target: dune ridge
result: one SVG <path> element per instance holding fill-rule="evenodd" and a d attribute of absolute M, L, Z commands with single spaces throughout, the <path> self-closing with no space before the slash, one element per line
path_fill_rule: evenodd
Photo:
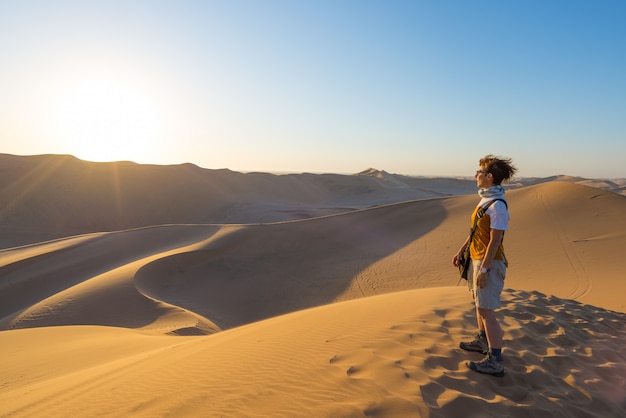
<path fill-rule="evenodd" d="M 395 182 L 369 175 L 314 174 L 309 173 L 278 175 L 267 173 L 240 173 L 226 169 L 214 170 L 204 169 L 191 164 L 167 166 L 137 164 L 129 162 L 95 163 L 80 160 L 74 157 L 57 155 L 19 156 L 0 154 L 0 198 L 5 204 L 0 210 L 0 219 L 4 232 L 0 237 L 0 248 L 4 248 L 85 233 L 119 230 L 165 224 L 227 223 L 232 224 L 287 221 L 345 212 L 369 206 L 423 198 L 474 192 L 473 182 L 466 180 L 448 180 L 446 188 L 436 179 L 406 179 Z"/>
<path fill-rule="evenodd" d="M 0 201 L 4 202 L 0 209 L 0 249 L 87 233 L 111 231 L 166 224 L 233 224 L 279 222 L 347 212 L 368 207 L 425 198 L 475 194 L 475 181 L 470 178 L 446 178 L 414 177 L 390 173 L 372 168 L 353 175 L 303 173 L 278 175 L 267 173 L 241 173 L 225 169 L 211 170 L 188 164 L 166 166 L 138 164 L 126 161 L 99 163 L 84 161 L 68 155 L 18 156 L 0 153 Z M 554 176 L 546 178 L 519 179 L 507 187 L 516 188 L 556 181 L 587 185 L 626 196 L 626 179 L 595 180 L 566 176 Z"/>
<path fill-rule="evenodd" d="M 406 182 L 395 175 L 371 169 L 355 177 L 378 179 L 379 189 L 341 178 L 311 175 L 317 185 L 314 191 L 303 177 L 259 176 L 267 186 L 257 189 L 254 204 L 239 204 L 237 215 L 252 221 L 241 223 L 192 222 L 189 209 L 199 202 L 184 200 L 184 194 L 201 196 L 206 177 L 183 192 L 154 185 L 170 203 L 166 210 L 146 198 L 116 201 L 122 212 L 143 221 L 185 219 L 186 223 L 167 222 L 76 234 L 76 210 L 65 210 L 80 200 L 84 191 L 54 194 L 71 183 L 52 183 L 50 159 L 39 157 L 38 170 L 28 176 L 38 181 L 4 206 L 4 242 L 24 243 L 0 250 L 0 416 L 215 416 L 242 417 L 287 416 L 354 417 L 541 416 L 622 416 L 626 414 L 625 326 L 624 283 L 620 267 L 621 249 L 626 247 L 626 197 L 581 183 L 579 179 L 557 179 L 507 190 L 512 220 L 504 241 L 510 264 L 501 316 L 505 331 L 506 376 L 500 379 L 471 373 L 464 362 L 481 357 L 458 349 L 458 341 L 471 337 L 476 327 L 470 295 L 458 281 L 451 257 L 465 237 L 477 195 L 456 193 L 445 178 L 438 194 L 405 200 Z M 48 240 L 33 241 L 42 222 L 30 228 L 23 221 L 55 209 L 54 223 L 46 233 L 62 234 Z M 189 173 L 208 174 L 191 165 L 169 167 L 187 180 Z M 217 197 L 202 203 L 202 210 L 225 208 Z M 82 163 L 69 157 L 64 161 L 84 175 Z M 230 196 L 249 193 L 243 181 Z M 46 206 L 52 196 L 63 196 L 63 204 Z M 131 198 L 140 183 L 125 184 Z M 33 208 L 18 216 L 6 208 Z M 223 176 L 251 179 L 239 173 L 220 172 Z M 108 207 L 94 214 L 94 226 Z M 211 187 L 229 195 L 216 180 Z M 335 200 L 318 200 L 335 192 Z M 110 173 L 112 165 L 96 166 Z M 138 205 L 127 214 L 128 202 Z M 134 163 L 117 164 L 138 169 Z"/>

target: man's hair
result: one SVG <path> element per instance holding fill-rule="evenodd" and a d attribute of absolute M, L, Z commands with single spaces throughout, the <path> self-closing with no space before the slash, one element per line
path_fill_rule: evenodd
<path fill-rule="evenodd" d="M 511 179 L 517 171 L 517 169 L 513 164 L 511 158 L 504 158 L 495 156 L 490 154 L 482 158 L 479 162 L 480 166 L 488 172 L 492 174 L 493 178 L 494 184 L 499 185 L 504 181 Z"/>

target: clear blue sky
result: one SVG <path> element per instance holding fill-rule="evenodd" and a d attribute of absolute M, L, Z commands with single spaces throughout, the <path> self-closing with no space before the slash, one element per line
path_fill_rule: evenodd
<path fill-rule="evenodd" d="M 171 164 L 190 162 L 206 168 L 227 168 L 244 171 L 353 173 L 371 167 L 401 174 L 452 176 L 473 175 L 479 158 L 489 152 L 514 158 L 522 176 L 577 175 L 588 177 L 626 177 L 626 1 L 531 0 L 453 1 L 440 0 L 390 1 L 315 0 L 127 1 L 0 1 L 0 152 L 24 155 L 48 153 L 72 154 L 87 160 L 130 160 L 142 163 Z"/>

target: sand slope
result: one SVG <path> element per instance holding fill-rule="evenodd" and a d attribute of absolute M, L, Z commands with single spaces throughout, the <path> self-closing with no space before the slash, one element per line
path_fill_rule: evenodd
<path fill-rule="evenodd" d="M 208 322 L 223 329 L 322 304 L 408 289 L 454 285 L 458 282 L 449 261 L 467 231 L 468 215 L 476 201 L 474 195 L 402 203 L 296 222 L 249 225 L 163 226 L 76 237 L 1 251 L 0 325 L 3 329 L 73 324 L 146 327 L 158 320 L 160 309 L 183 309 L 206 319 L 199 328 L 206 329 Z M 540 291 L 624 312 L 623 294 L 626 289 L 619 266 L 620 250 L 626 246 L 626 200 L 620 196 L 568 183 L 548 183 L 509 192 L 513 222 L 504 242 L 511 264 L 507 283 L 513 288 Z M 130 310 L 119 309 L 123 300 Z"/>
<path fill-rule="evenodd" d="M 593 416 L 622 416 L 626 407 L 624 379 L 626 368 L 622 347 L 626 338 L 625 315 L 533 292 L 507 291 L 503 319 L 507 329 L 507 374 L 501 379 L 474 374 L 465 365 L 466 360 L 480 358 L 455 348 L 457 340 L 470 337 L 473 319 L 467 293 L 461 288 L 437 288 L 400 292 L 305 310 L 205 337 L 149 337 L 130 330 L 96 327 L 41 328 L 0 333 L 0 345 L 11 354 L 3 357 L 3 386 L 0 396 L 4 416 L 193 416 L 264 417 L 269 416 L 364 417 L 459 416 L 460 412 L 472 416 L 550 417 Z M 37 343 L 47 341 L 45 361 Z"/>
<path fill-rule="evenodd" d="M 228 416 L 241 417 L 312 416 L 327 417 L 498 416 L 624 416 L 626 412 L 626 363 L 621 348 L 626 345 L 625 283 L 620 265 L 626 242 L 626 197 L 569 181 L 551 181 L 507 191 L 512 219 L 504 244 L 511 263 L 506 283 L 505 303 L 500 313 L 504 326 L 507 375 L 500 379 L 470 372 L 464 362 L 481 357 L 458 350 L 458 341 L 473 336 L 475 325 L 470 295 L 458 282 L 450 259 L 466 235 L 476 195 L 435 197 L 363 209 L 364 201 L 377 197 L 374 190 L 359 201 L 352 183 L 343 199 L 350 211 L 315 218 L 267 223 L 225 224 L 160 224 L 72 236 L 0 250 L 0 416 Z M 299 206 L 319 198 L 296 177 L 293 190 L 271 179 L 261 189 L 296 195 Z M 240 206 L 240 216 L 267 216 L 253 212 L 280 213 L 280 199 L 264 205 Z M 74 211 L 60 211 L 57 205 L 55 233 L 73 231 Z M 388 191 L 401 186 L 388 173 L 369 171 L 358 177 L 379 179 Z M 37 231 L 17 222 L 4 230 L 14 242 Z M 154 201 L 137 199 L 129 217 L 149 213 Z M 46 202 L 35 185 L 21 202 Z M 177 213 L 175 188 L 160 187 L 171 200 L 170 213 Z M 341 196 L 343 176 L 321 194 L 333 189 Z M 182 199 L 180 210 L 185 220 L 192 205 Z M 166 219 L 159 208 L 151 220 Z M 49 209 L 36 206 L 32 214 Z M 182 166 L 177 171 L 197 168 Z"/>

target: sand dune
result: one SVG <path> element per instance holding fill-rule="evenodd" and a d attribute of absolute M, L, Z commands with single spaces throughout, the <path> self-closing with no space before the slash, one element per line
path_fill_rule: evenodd
<path fill-rule="evenodd" d="M 18 196 L 3 209 L 5 243 L 26 242 L 40 236 L 63 235 L 0 251 L 0 416 L 226 416 L 241 417 L 314 416 L 318 417 L 503 416 L 624 416 L 626 412 L 626 361 L 621 349 L 626 343 L 625 285 L 620 267 L 621 250 L 626 247 L 626 197 L 561 179 L 508 190 L 512 221 L 504 241 L 510 264 L 503 310 L 507 375 L 503 378 L 475 375 L 464 363 L 477 357 L 458 349 L 458 341 L 472 336 L 475 326 L 470 295 L 458 281 L 451 257 L 464 238 L 477 196 L 458 193 L 459 184 L 444 178 L 438 193 L 376 169 L 361 173 L 356 184 L 350 176 L 281 176 L 205 171 L 193 166 L 149 167 L 143 182 L 122 181 L 97 211 L 99 194 L 87 189 L 97 186 L 106 189 L 102 175 L 96 183 L 86 180 L 84 169 L 111 171 L 111 165 L 88 166 L 70 157 L 55 165 L 43 157 L 27 177 L 37 182 L 4 187 L 2 193 Z M 53 225 L 39 235 L 43 222 L 30 226 L 27 221 L 54 211 Z M 243 223 L 206 223 L 208 217 L 222 215 L 256 220 Z M 178 190 L 171 173 L 185 180 L 189 190 Z M 145 184 L 153 184 L 158 198 L 146 199 Z M 229 188 L 220 181 L 206 181 L 209 174 L 231 179 Z M 107 214 L 113 198 L 123 216 Z M 129 163 L 117 166 L 120 171 L 147 168 Z M 117 231 L 90 232 L 88 228 L 108 225 Z M 419 199 L 385 204 L 413 193 Z M 84 211 L 95 210 L 92 224 L 85 223 Z M 189 180 L 189 173 L 200 174 L 197 184 Z M 247 203 L 237 200 L 252 193 Z M 81 174 L 70 176 L 72 166 Z"/>
<path fill-rule="evenodd" d="M 0 154 L 0 201 L 4 202 L 0 210 L 0 248 L 4 248 L 85 233 L 117 230 L 165 224 L 228 223 L 253 223 L 287 221 L 345 212 L 370 206 L 431 197 L 469 193 L 475 193 L 474 181 L 451 179 L 416 179 L 398 176 L 398 181 L 380 178 L 370 171 L 361 175 L 307 174 L 274 175 L 267 173 L 240 173 L 228 170 L 208 170 L 189 164 L 167 166 L 141 165 L 130 162 L 98 163 L 82 161 L 70 156 L 46 155 L 26 157 Z"/>
<path fill-rule="evenodd" d="M 346 212 L 373 206 L 425 198 L 471 194 L 475 194 L 475 181 L 470 178 L 433 178 L 404 176 L 370 168 L 355 175 L 321 174 L 308 173 L 280 175 L 265 173 L 240 173 L 228 170 L 208 170 L 189 164 L 167 166 L 143 165 L 127 162 L 98 163 L 82 161 L 71 156 L 54 155 L 22 156 L 0 154 L 0 239 L 0 249 L 86 233 L 119 230 L 165 224 L 218 224 L 263 223 L 302 219 Z M 592 180 L 567 176 L 554 176 L 546 178 L 521 179 L 508 187 L 517 188 L 554 181 L 588 185 L 623 195 L 626 180 Z"/>
<path fill-rule="evenodd" d="M 357 417 L 458 416 L 467 413 L 471 416 L 558 416 L 622 416 L 626 406 L 624 394 L 625 357 L 621 349 L 626 338 L 625 315 L 534 292 L 506 291 L 505 317 L 508 373 L 501 379 L 474 374 L 465 365 L 466 360 L 478 357 L 455 348 L 458 339 L 469 338 L 473 319 L 467 293 L 461 288 L 438 288 L 399 292 L 300 311 L 205 337 L 158 337 L 120 328 L 82 327 L 37 328 L 0 333 L 1 347 L 12 355 L 3 357 L 4 382 L 0 397 L 5 416 L 206 416 L 262 417 L 299 416 Z M 46 340 L 45 357 L 39 344 Z"/>

